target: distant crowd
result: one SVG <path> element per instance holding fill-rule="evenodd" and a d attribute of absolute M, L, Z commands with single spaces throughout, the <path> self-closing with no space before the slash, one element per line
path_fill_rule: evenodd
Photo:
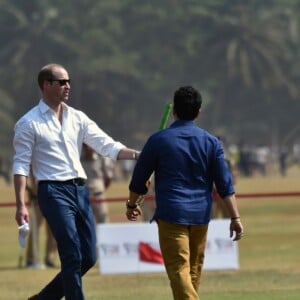
<path fill-rule="evenodd" d="M 227 157 L 235 166 L 240 176 L 249 177 L 258 175 L 265 176 L 271 175 L 278 172 L 282 176 L 286 176 L 288 168 L 293 165 L 300 165 L 300 143 L 296 143 L 290 148 L 286 146 L 269 146 L 260 144 L 255 146 L 244 143 L 237 145 L 232 144 L 228 145 L 224 144 L 224 149 Z"/>
<path fill-rule="evenodd" d="M 227 144 L 226 141 L 222 139 L 226 157 L 233 165 L 236 171 L 242 177 L 250 177 L 258 175 L 263 176 L 267 176 L 278 172 L 282 177 L 286 176 L 288 168 L 294 165 L 300 166 L 300 142 L 294 143 L 291 147 L 283 146 L 251 145 L 246 143 L 232 144 Z M 114 180 L 120 181 L 125 180 L 126 182 L 130 178 L 134 165 L 134 161 L 121 161 L 116 164 L 115 169 Z M 0 175 L 8 185 L 12 183 L 11 159 L 0 157 Z"/>

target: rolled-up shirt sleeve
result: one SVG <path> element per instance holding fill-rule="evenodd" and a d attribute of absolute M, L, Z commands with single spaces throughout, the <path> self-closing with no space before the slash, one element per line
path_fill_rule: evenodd
<path fill-rule="evenodd" d="M 154 170 L 155 162 L 157 160 L 158 152 L 158 148 L 151 136 L 144 146 L 141 153 L 139 158 L 136 164 L 133 172 L 131 181 L 129 185 L 129 190 L 136 193 L 143 195 L 148 192 L 148 188 L 146 183 L 150 178 Z"/>
<path fill-rule="evenodd" d="M 32 124 L 21 118 L 16 124 L 14 129 L 15 133 L 13 141 L 15 152 L 13 163 L 13 174 L 16 175 L 16 174 L 21 175 L 28 176 L 30 172 L 30 165 L 32 154 L 34 142 L 34 132 L 32 129 Z"/>
<path fill-rule="evenodd" d="M 216 149 L 216 153 L 214 167 L 214 181 L 217 191 L 222 198 L 234 194 L 235 192 L 233 181 L 232 173 L 227 162 L 226 162 L 223 149 L 220 143 L 218 143 Z"/>

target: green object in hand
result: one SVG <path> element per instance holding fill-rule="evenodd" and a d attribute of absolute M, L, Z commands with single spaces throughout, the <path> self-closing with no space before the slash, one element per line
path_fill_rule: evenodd
<path fill-rule="evenodd" d="M 165 129 L 167 125 L 168 121 L 172 108 L 172 103 L 167 103 L 169 104 L 166 104 L 164 112 L 162 117 L 161 120 L 159 128 L 159 130 Z"/>

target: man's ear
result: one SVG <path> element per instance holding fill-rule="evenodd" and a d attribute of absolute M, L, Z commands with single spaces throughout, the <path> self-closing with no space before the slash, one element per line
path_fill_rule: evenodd
<path fill-rule="evenodd" d="M 43 85 L 43 89 L 47 88 L 53 84 L 49 81 L 47 80 L 44 80 Z"/>
<path fill-rule="evenodd" d="M 197 114 L 196 118 L 198 118 L 200 116 L 201 112 L 201 108 L 200 108 Z"/>

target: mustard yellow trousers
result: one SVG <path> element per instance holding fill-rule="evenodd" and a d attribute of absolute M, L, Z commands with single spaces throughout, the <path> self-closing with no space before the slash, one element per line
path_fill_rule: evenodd
<path fill-rule="evenodd" d="M 207 233 L 208 225 L 189 225 L 175 224 L 159 220 L 157 222 L 158 226 L 159 240 L 161 250 L 167 274 L 169 278 L 174 300 L 199 300 L 198 291 L 200 284 L 201 274 L 203 265 Z"/>

